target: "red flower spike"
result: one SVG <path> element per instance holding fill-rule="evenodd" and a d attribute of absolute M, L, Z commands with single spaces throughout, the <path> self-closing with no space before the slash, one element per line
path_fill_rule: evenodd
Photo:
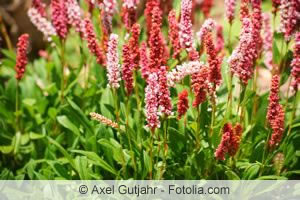
<path fill-rule="evenodd" d="M 209 76 L 209 71 L 208 67 L 204 66 L 206 67 L 201 67 L 199 72 L 197 73 L 192 74 L 192 83 L 191 83 L 193 90 L 195 98 L 194 102 L 193 103 L 193 107 L 197 107 L 202 103 L 206 101 L 206 98 L 209 87 L 208 81 L 207 77 Z"/>
<path fill-rule="evenodd" d="M 132 63 L 135 69 L 138 69 L 139 65 L 140 56 L 139 47 L 139 43 L 140 29 L 140 25 L 138 24 L 134 24 L 131 29 L 131 38 L 129 40 L 129 44 L 131 52 L 132 59 Z"/>
<path fill-rule="evenodd" d="M 150 53 L 149 62 L 149 68 L 152 70 L 158 69 L 165 64 L 165 57 L 164 59 L 165 49 L 164 42 L 160 27 L 161 27 L 161 12 L 160 8 L 157 6 L 153 8 L 152 13 L 152 22 L 149 40 Z"/>
<path fill-rule="evenodd" d="M 161 112 L 167 116 L 172 115 L 172 105 L 170 95 L 170 93 L 167 80 L 167 67 L 162 65 L 158 71 L 159 87 L 159 96 L 158 94 L 159 102 L 159 107 Z"/>
<path fill-rule="evenodd" d="M 175 10 L 171 10 L 169 13 L 168 17 L 169 27 L 169 34 L 168 32 L 169 39 L 172 45 L 173 49 L 173 56 L 172 56 L 174 59 L 178 57 L 180 53 L 181 49 L 179 38 L 179 26 L 176 18 L 176 14 Z"/>
<path fill-rule="evenodd" d="M 225 160 L 225 156 L 226 154 L 229 150 L 230 145 L 230 141 L 232 137 L 233 133 L 234 135 L 232 125 L 230 123 L 226 123 L 223 128 L 223 131 L 222 138 L 221 142 L 215 152 L 215 156 L 217 160 Z"/>
<path fill-rule="evenodd" d="M 94 31 L 93 25 L 90 19 L 88 18 L 87 17 L 84 21 L 85 38 L 87 41 L 89 50 L 96 56 L 97 60 L 97 62 L 103 66 L 105 63 L 105 56 L 102 51 L 101 47 L 99 46 L 97 41 L 95 32 Z"/>
<path fill-rule="evenodd" d="M 278 146 L 281 140 L 284 130 L 284 111 L 282 107 L 279 103 L 279 84 L 280 78 L 278 75 L 274 75 L 272 79 L 272 83 L 270 93 L 269 100 L 269 104 L 267 114 L 267 118 L 271 128 L 273 130 L 271 138 L 269 141 L 269 146 L 271 150 Z"/>
<path fill-rule="evenodd" d="M 141 44 L 140 51 L 140 58 L 141 74 L 143 79 L 146 80 L 147 80 L 147 78 L 150 72 L 148 58 L 147 50 L 147 46 L 146 42 L 142 42 Z"/>
<path fill-rule="evenodd" d="M 181 119 L 182 115 L 183 117 L 187 111 L 189 107 L 188 96 L 188 92 L 187 90 L 183 90 L 182 92 L 178 94 L 177 113 L 178 111 L 178 119 Z"/>
<path fill-rule="evenodd" d="M 17 55 L 15 68 L 16 74 L 16 78 L 17 80 L 21 80 L 25 72 L 26 66 L 28 62 L 27 55 L 27 51 L 29 44 L 29 36 L 28 34 L 24 34 L 19 37 L 17 45 Z"/>
<path fill-rule="evenodd" d="M 213 90 L 216 88 L 214 87 L 220 85 L 222 79 L 221 72 L 221 57 L 218 57 L 217 54 L 215 47 L 213 43 L 212 33 L 210 32 L 206 34 L 205 40 L 204 42 L 208 57 L 209 69 L 209 80 L 214 86 Z"/>
<path fill-rule="evenodd" d="M 122 52 L 123 50 L 123 58 L 122 73 L 122 77 L 124 81 L 126 90 L 128 96 L 132 93 L 133 89 L 133 66 L 130 52 L 130 48 L 128 44 L 124 44 L 123 47 Z"/>
<path fill-rule="evenodd" d="M 201 8 L 204 14 L 205 18 L 208 18 L 210 16 L 210 12 L 213 5 L 213 0 L 203 0 L 202 5 L 201 3 Z"/>
<path fill-rule="evenodd" d="M 144 14 L 146 19 L 147 35 L 149 40 L 150 34 L 150 32 L 152 28 L 152 14 L 154 7 L 159 7 L 160 3 L 159 4 L 159 0 L 147 0 L 146 7 L 144 11 Z"/>

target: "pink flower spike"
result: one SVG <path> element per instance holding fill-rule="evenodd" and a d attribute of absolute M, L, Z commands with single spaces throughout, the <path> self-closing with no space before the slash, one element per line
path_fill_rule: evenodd
<path fill-rule="evenodd" d="M 37 11 L 42 17 L 46 17 L 47 16 L 45 8 L 46 8 L 45 2 L 44 4 L 42 1 L 43 0 L 33 0 L 32 3 L 32 8 L 35 8 Z"/>
<path fill-rule="evenodd" d="M 147 80 L 147 78 L 150 72 L 148 61 L 149 60 L 148 57 L 147 45 L 146 42 L 142 42 L 141 44 L 140 51 L 140 58 L 141 74 L 143 79 L 146 80 Z"/>
<path fill-rule="evenodd" d="M 181 49 L 179 37 L 179 26 L 176 18 L 176 14 L 175 10 L 171 10 L 169 13 L 168 17 L 169 27 L 169 34 L 168 32 L 170 42 L 171 42 L 173 49 L 173 58 L 177 58 L 179 56 Z"/>
<path fill-rule="evenodd" d="M 192 22 L 191 18 L 192 6 L 192 0 L 182 0 L 181 3 L 181 15 L 179 27 L 180 27 L 180 33 L 179 31 L 180 41 L 181 47 L 187 49 L 185 50 L 190 51 L 193 47 L 193 37 Z"/>
<path fill-rule="evenodd" d="M 235 17 L 235 10 L 236 4 L 236 0 L 225 0 L 225 6 L 226 16 L 227 18 L 229 23 L 232 24 L 233 21 Z"/>
<path fill-rule="evenodd" d="M 161 112 L 167 116 L 172 115 L 172 105 L 171 100 L 170 93 L 167 81 L 167 70 L 166 66 L 161 66 L 159 70 L 158 69 L 159 87 L 159 96 L 158 94 L 159 102 L 159 108 Z"/>
<path fill-rule="evenodd" d="M 213 19 L 209 18 L 210 19 L 206 19 L 202 26 L 197 34 L 197 35 L 199 39 L 201 44 L 203 42 L 205 37 L 207 33 L 212 32 L 216 25 L 217 24 Z"/>
<path fill-rule="evenodd" d="M 40 14 L 37 9 L 33 8 L 30 8 L 27 13 L 29 18 L 33 25 L 35 25 L 38 30 L 42 32 L 45 37 L 49 41 L 51 41 L 51 36 L 52 36 L 56 35 L 56 31 L 54 27 L 52 25 L 50 21 L 49 21 Z"/>
<path fill-rule="evenodd" d="M 147 126 L 151 129 L 152 133 L 155 129 L 160 127 L 160 123 L 158 113 L 158 96 L 159 90 L 158 77 L 156 73 L 154 72 L 150 74 L 149 75 L 147 81 L 147 85 L 145 89 L 145 106 L 146 112 Z"/>
<path fill-rule="evenodd" d="M 300 15 L 300 10 L 298 0 L 281 0 L 280 11 L 280 15 L 281 19 L 279 31 L 283 33 L 286 41 L 289 41 L 293 35 L 299 23 Z"/>
<path fill-rule="evenodd" d="M 57 33 L 60 38 L 65 39 L 67 35 L 68 31 L 67 22 L 67 18 L 65 4 L 63 0 L 51 0 L 51 4 L 52 20 L 53 25 L 56 30 Z"/>
<path fill-rule="evenodd" d="M 253 38 L 253 26 L 251 20 L 248 18 L 244 18 L 243 21 L 242 31 L 240 37 L 240 41 L 238 45 L 231 55 L 228 60 L 228 62 L 231 67 L 231 71 L 239 77 L 241 81 L 245 84 L 247 84 L 249 79 L 251 79 L 251 78 L 253 74 L 253 64 L 256 53 L 256 48 L 253 48 L 254 39 Z"/>
<path fill-rule="evenodd" d="M 83 27 L 83 22 L 81 18 L 81 9 L 77 1 L 78 0 L 66 0 L 65 4 L 66 6 L 67 14 L 68 24 L 73 26 L 77 32 L 82 33 L 84 32 Z"/>
<path fill-rule="evenodd" d="M 267 67 L 267 68 L 271 70 L 273 67 L 273 51 L 272 53 L 273 45 L 273 34 L 271 24 L 271 15 L 268 13 L 264 13 L 263 16 L 263 42 L 264 40 L 263 47 L 265 60 L 264 62 Z"/>
<path fill-rule="evenodd" d="M 107 59 L 107 74 L 109 83 L 109 87 L 116 89 L 120 87 L 119 82 L 121 80 L 120 75 L 120 68 L 118 50 L 118 35 L 114 34 L 111 34 L 110 37 L 108 44 Z"/>

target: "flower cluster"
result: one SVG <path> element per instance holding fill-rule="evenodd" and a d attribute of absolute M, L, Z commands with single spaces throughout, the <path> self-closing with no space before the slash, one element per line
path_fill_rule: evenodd
<path fill-rule="evenodd" d="M 273 45 L 273 34 L 272 29 L 270 23 L 271 19 L 270 14 L 266 13 L 264 13 L 263 16 L 263 39 L 264 43 L 263 44 L 263 48 L 265 56 L 265 60 L 264 62 L 266 66 L 270 69 L 274 68 L 273 67 L 273 51 L 272 53 Z"/>
<path fill-rule="evenodd" d="M 159 89 L 159 96 L 158 94 L 159 102 L 159 109 L 163 114 L 168 115 L 166 116 L 172 115 L 172 105 L 171 100 L 170 93 L 168 85 L 167 73 L 168 74 L 166 66 L 161 66 L 159 70 L 158 71 Z"/>
<path fill-rule="evenodd" d="M 208 34 L 207 32 L 204 42 L 205 46 L 208 57 L 209 69 L 209 77 L 208 77 L 210 82 L 213 86 L 212 90 L 214 91 L 216 86 L 220 85 L 222 79 L 221 72 L 221 67 L 222 61 L 221 57 L 217 55 L 217 52 L 213 43 L 212 33 L 210 31 Z"/>
<path fill-rule="evenodd" d="M 274 75 L 272 78 L 272 82 L 270 94 L 269 99 L 269 104 L 267 114 L 267 118 L 270 125 L 272 129 L 273 130 L 272 135 L 269 141 L 269 145 L 270 149 L 272 149 L 277 146 L 278 146 L 281 140 L 284 130 L 284 111 L 282 107 L 279 103 L 279 83 L 280 79 L 279 75 Z"/>
<path fill-rule="evenodd" d="M 137 9 L 137 5 L 139 2 L 139 0 L 124 0 L 122 6 L 122 13 L 121 13 L 124 24 L 127 30 L 130 30 L 132 26 L 136 21 L 137 16 L 136 9 Z"/>
<path fill-rule="evenodd" d="M 99 121 L 99 122 L 104 124 L 113 128 L 118 129 L 119 126 L 118 125 L 116 122 L 114 122 L 111 120 L 105 117 L 104 116 L 94 112 L 91 112 L 90 115 L 92 119 Z"/>
<path fill-rule="evenodd" d="M 51 0 L 51 1 L 52 21 L 53 25 L 56 30 L 56 32 L 60 38 L 65 39 L 67 35 L 68 31 L 67 22 L 67 14 L 65 4 L 63 0 Z"/>
<path fill-rule="evenodd" d="M 36 9 L 37 11 L 41 16 L 41 17 L 45 17 L 47 16 L 45 8 L 46 8 L 46 5 L 41 1 L 43 0 L 33 0 L 32 3 L 32 8 Z"/>
<path fill-rule="evenodd" d="M 234 128 L 231 123 L 226 123 L 223 128 L 222 132 L 222 138 L 221 142 L 215 152 L 215 156 L 217 160 L 225 160 L 225 156 L 227 152 L 232 158 L 237 152 L 239 148 L 242 132 L 243 131 L 241 125 L 239 124 L 237 124 Z"/>
<path fill-rule="evenodd" d="M 209 18 L 210 19 L 206 19 L 202 26 L 197 34 L 197 35 L 199 39 L 201 44 L 203 42 L 205 37 L 208 32 L 212 32 L 216 25 L 216 23 L 213 19 Z"/>
<path fill-rule="evenodd" d="M 201 5 L 201 9 L 204 14 L 205 18 L 208 18 L 210 14 L 211 9 L 213 5 L 213 0 L 203 0 Z"/>
<path fill-rule="evenodd" d="M 197 73 L 192 74 L 192 81 L 191 86 L 192 86 L 195 98 L 194 102 L 193 103 L 193 107 L 197 107 L 206 100 L 207 93 L 209 89 L 209 82 L 207 78 L 209 75 L 209 71 L 208 67 L 204 66 L 197 71 Z"/>
<path fill-rule="evenodd" d="M 102 47 L 105 52 L 107 51 L 107 45 L 109 38 L 110 33 L 111 35 L 112 29 L 112 18 L 103 10 L 101 10 L 101 15 L 100 13 L 101 21 L 101 26 L 102 34 L 101 43 Z"/>
<path fill-rule="evenodd" d="M 253 73 L 253 66 L 254 56 L 256 52 L 255 48 L 253 48 L 253 33 L 252 35 L 253 26 L 250 19 L 248 18 L 244 18 L 243 20 L 242 33 L 241 31 L 240 41 L 238 45 L 229 58 L 228 61 L 231 67 L 231 71 L 239 77 L 241 81 L 245 84 L 247 84 L 249 79 L 252 77 Z"/>
<path fill-rule="evenodd" d="M 81 17 L 81 10 L 79 5 L 77 1 L 75 0 L 66 0 L 66 2 L 65 2 L 67 14 L 68 24 L 73 26 L 77 32 L 82 33 L 84 32 L 83 27 L 83 25 Z"/>
<path fill-rule="evenodd" d="M 192 4 L 192 0 L 182 0 L 181 3 L 181 15 L 179 27 L 180 27 L 180 33 L 179 31 L 180 41 L 181 47 L 187 49 L 187 51 L 190 51 L 193 47 L 193 39 L 192 22 L 191 18 Z"/>
<path fill-rule="evenodd" d="M 183 117 L 187 111 L 189 107 L 188 96 L 188 92 L 187 90 L 183 90 L 182 92 L 178 94 L 177 113 L 178 111 L 178 119 L 181 119 L 182 115 Z"/>
<path fill-rule="evenodd" d="M 147 32 L 148 40 L 149 38 L 152 25 L 152 14 L 154 7 L 159 7 L 160 5 L 160 1 L 158 0 L 147 0 L 146 7 L 144 11 L 144 14 L 146 18 L 146 22 Z"/>
<path fill-rule="evenodd" d="M 281 3 L 281 0 L 272 0 L 272 13 L 276 15 L 279 7 Z"/>
<path fill-rule="evenodd" d="M 29 9 L 27 13 L 31 22 L 35 25 L 38 30 L 42 32 L 45 37 L 49 40 L 51 40 L 51 36 L 56 35 L 56 31 L 54 27 L 53 26 L 50 21 L 48 21 L 45 17 L 44 18 L 36 8 L 33 7 Z"/>
<path fill-rule="evenodd" d="M 233 21 L 235 17 L 235 10 L 236 4 L 236 0 L 225 0 L 225 6 L 226 16 L 230 24 L 232 24 Z"/>
<path fill-rule="evenodd" d="M 85 0 L 88 6 L 88 9 L 90 13 L 92 12 L 95 7 L 95 3 L 97 3 L 95 1 L 97 0 Z"/>
<path fill-rule="evenodd" d="M 145 89 L 145 104 L 146 113 L 147 125 L 153 132 L 155 129 L 160 127 L 160 123 L 158 113 L 158 97 L 159 89 L 158 78 L 157 73 L 153 72 L 154 73 L 150 73 L 147 79 L 147 85 Z"/>
<path fill-rule="evenodd" d="M 113 16 L 113 15 L 117 10 L 117 1 L 115 0 L 103 0 L 103 9 L 108 15 Z"/>
<path fill-rule="evenodd" d="M 141 44 L 140 51 L 140 58 L 141 74 L 143 79 L 146 81 L 150 71 L 148 61 L 147 46 L 146 42 L 142 42 Z"/>
<path fill-rule="evenodd" d="M 169 27 L 169 31 L 168 36 L 169 34 L 169 39 L 171 42 L 173 49 L 173 58 L 177 58 L 179 56 L 181 49 L 179 37 L 179 26 L 176 18 L 176 14 L 175 10 L 171 10 L 169 13 L 168 17 Z"/>
<path fill-rule="evenodd" d="M 123 57 L 122 74 L 122 78 L 124 81 L 125 86 L 128 97 L 132 92 L 133 90 L 133 66 L 131 57 L 130 52 L 130 48 L 128 44 L 124 44 L 123 47 L 122 52 L 123 50 Z"/>
<path fill-rule="evenodd" d="M 118 51 L 117 46 L 118 48 L 118 35 L 114 34 L 111 34 L 110 37 L 108 44 L 107 59 L 107 73 L 109 84 L 110 87 L 115 89 L 120 87 L 119 81 L 121 80 L 120 75 L 120 68 Z"/>
<path fill-rule="evenodd" d="M 260 53 L 260 52 L 262 45 L 262 39 L 260 34 L 262 27 L 263 19 L 262 15 L 261 0 L 251 0 L 252 4 L 252 9 L 253 11 L 252 16 L 251 20 L 252 18 L 253 30 L 252 28 L 253 34 L 253 44 L 252 44 L 256 51 L 255 52 L 254 58 L 257 59 Z"/>
<path fill-rule="evenodd" d="M 280 11 L 281 22 L 280 25 L 280 32 L 284 33 L 285 39 L 287 41 L 288 41 L 292 38 L 291 37 L 295 31 L 296 28 L 299 23 L 300 17 L 300 9 L 296 6 L 300 3 L 297 2 L 297 0 L 281 0 Z"/>
<path fill-rule="evenodd" d="M 240 11 L 240 21 L 241 19 L 242 23 L 244 18 L 248 18 L 250 17 L 249 14 L 249 10 L 248 6 L 249 0 L 241 0 Z"/>
<path fill-rule="evenodd" d="M 129 40 L 129 44 L 131 52 L 130 54 L 131 54 L 132 59 L 132 63 L 135 69 L 137 69 L 139 66 L 140 57 L 139 44 L 140 29 L 140 25 L 136 23 L 132 26 L 131 31 L 131 38 Z"/>
<path fill-rule="evenodd" d="M 150 53 L 149 62 L 149 67 L 151 70 L 158 69 L 165 63 L 164 52 L 165 54 L 165 47 L 163 38 L 160 27 L 161 27 L 161 20 L 162 18 L 161 13 L 162 15 L 160 8 L 157 6 L 153 8 L 152 13 L 152 22 L 149 40 Z"/>
<path fill-rule="evenodd" d="M 85 32 L 84 35 L 87 41 L 89 50 L 96 56 L 97 60 L 98 63 L 102 65 L 105 64 L 105 58 L 103 53 L 102 50 L 98 44 L 96 37 L 96 35 L 94 31 L 93 25 L 90 19 L 87 16 L 84 21 L 84 28 Z"/>
<path fill-rule="evenodd" d="M 167 78 L 168 76 L 168 85 L 171 87 L 175 87 L 175 84 L 180 82 L 182 80 L 187 76 L 199 72 L 200 68 L 201 68 L 205 65 L 204 64 L 203 62 L 195 61 L 188 61 L 190 62 L 186 62 L 181 65 L 178 65 L 168 73 Z"/>
<path fill-rule="evenodd" d="M 300 32 L 299 32 L 296 34 L 295 43 L 293 59 L 291 63 L 292 71 L 292 75 L 294 79 L 293 84 L 294 90 L 297 91 L 300 87 Z"/>
<path fill-rule="evenodd" d="M 26 66 L 28 61 L 27 56 L 27 51 L 29 44 L 29 36 L 28 34 L 24 34 L 19 37 L 17 45 L 17 55 L 15 68 L 16 74 L 16 78 L 17 80 L 21 80 L 25 72 Z"/>
<path fill-rule="evenodd" d="M 216 30 L 216 46 L 215 48 L 217 53 L 220 53 L 224 48 L 225 43 L 224 40 L 223 31 L 223 27 L 221 25 L 217 25 Z"/>

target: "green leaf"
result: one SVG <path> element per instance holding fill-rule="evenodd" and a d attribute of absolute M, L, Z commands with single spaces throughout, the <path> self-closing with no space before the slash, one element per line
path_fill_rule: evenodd
<path fill-rule="evenodd" d="M 60 152 L 65 156 L 73 168 L 73 169 L 77 171 L 76 166 L 73 159 L 69 153 L 57 142 L 51 138 L 49 137 L 47 137 L 48 141 L 57 147 Z"/>
<path fill-rule="evenodd" d="M 90 135 L 94 135 L 94 132 L 89 120 L 87 118 L 83 112 L 71 99 L 67 98 L 67 100 L 69 104 L 72 108 L 72 112 L 73 116 L 75 116 L 78 121 L 81 122 L 81 123 L 87 130 Z"/>
<path fill-rule="evenodd" d="M 67 116 L 63 115 L 64 116 L 57 116 L 57 119 L 60 124 L 64 127 L 68 129 L 78 136 L 80 136 L 80 132 L 78 128 L 69 120 Z"/>
<path fill-rule="evenodd" d="M 115 169 L 113 168 L 94 152 L 85 151 L 81 150 L 71 150 L 71 152 L 76 153 L 77 153 L 87 156 L 90 160 L 95 161 L 94 165 L 95 164 L 101 167 L 105 170 L 115 175 L 117 175 L 117 173 Z"/>
<path fill-rule="evenodd" d="M 0 146 L 0 152 L 2 152 L 4 154 L 10 154 L 13 150 L 13 146 L 11 145 L 7 146 Z"/>
<path fill-rule="evenodd" d="M 268 175 L 270 176 L 262 176 L 256 179 L 257 180 L 288 180 L 286 177 L 282 176 Z"/>
<path fill-rule="evenodd" d="M 32 140 L 36 140 L 41 139 L 45 137 L 45 135 L 39 134 L 32 132 L 29 133 L 29 138 Z"/>
<path fill-rule="evenodd" d="M 234 172 L 230 170 L 226 170 L 228 171 L 225 171 L 225 173 L 229 180 L 240 180 L 239 176 Z"/>

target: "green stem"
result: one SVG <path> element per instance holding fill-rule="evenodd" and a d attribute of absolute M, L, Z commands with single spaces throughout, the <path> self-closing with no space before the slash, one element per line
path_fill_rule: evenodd
<path fill-rule="evenodd" d="M 113 89 L 113 93 L 115 102 L 115 109 L 116 121 L 118 125 L 118 132 L 120 135 L 120 142 L 122 149 L 121 148 L 122 162 L 123 174 L 124 178 L 126 176 L 126 172 L 125 157 L 123 151 L 123 145 L 121 132 L 120 128 L 119 111 L 119 101 L 117 93 L 117 91 L 114 87 Z"/>
<path fill-rule="evenodd" d="M 65 40 L 62 40 L 61 53 L 61 66 L 62 70 L 61 75 L 62 76 L 61 79 L 61 103 L 63 103 L 64 99 L 64 95 L 65 79 L 64 73 L 65 71 Z"/>
<path fill-rule="evenodd" d="M 265 143 L 264 151 L 263 152 L 262 163 L 262 167 L 259 174 L 261 176 L 263 173 L 266 162 L 267 159 L 266 159 L 268 155 L 268 142 L 269 140 L 271 135 L 271 131 L 269 131 L 266 142 Z"/>
<path fill-rule="evenodd" d="M 167 145 L 168 137 L 168 119 L 169 118 L 165 117 L 164 122 L 164 145 L 163 160 L 163 169 L 161 173 L 161 179 L 163 175 L 163 174 L 167 167 L 167 163 L 166 160 L 168 152 L 168 143 Z"/>
<path fill-rule="evenodd" d="M 196 149 L 199 149 L 200 147 L 200 117 L 201 109 L 199 104 L 197 107 L 197 120 L 196 124 L 197 122 L 197 126 L 196 135 L 195 135 L 196 137 Z"/>
<path fill-rule="evenodd" d="M 134 171 L 134 177 L 136 178 L 137 173 L 137 169 L 136 164 L 134 153 L 132 146 L 131 132 L 128 130 L 129 124 L 129 96 L 127 96 L 126 105 L 126 123 L 125 128 L 126 126 L 126 131 L 128 138 L 129 146 L 133 163 Z"/>
<path fill-rule="evenodd" d="M 139 93 L 137 79 L 137 73 L 135 69 L 134 74 L 134 87 L 136 98 L 137 103 L 138 111 L 141 112 L 141 107 Z"/>
<path fill-rule="evenodd" d="M 150 153 L 150 164 L 149 175 L 149 179 L 152 180 L 153 178 L 153 145 L 154 139 L 155 129 L 152 129 L 150 135 L 151 133 L 150 149 L 149 147 Z"/>
<path fill-rule="evenodd" d="M 297 107 L 297 101 L 298 89 L 295 94 L 294 101 L 293 100 L 292 114 L 290 118 L 289 127 L 287 135 L 289 135 L 291 131 L 292 127 L 293 119 L 295 118 Z"/>
<path fill-rule="evenodd" d="M 232 24 L 231 22 L 229 28 L 228 41 L 228 45 L 229 53 L 231 54 L 232 53 L 232 49 L 233 49 L 231 45 L 231 38 L 232 28 Z"/>
<path fill-rule="evenodd" d="M 16 131 L 17 133 L 20 129 L 19 122 L 19 80 L 17 80 L 16 91 L 16 103 L 15 107 L 16 113 Z"/>
<path fill-rule="evenodd" d="M 213 134 L 213 131 L 215 119 L 216 105 L 214 93 L 211 95 L 211 102 L 212 106 L 211 104 L 212 108 L 211 119 L 210 132 L 210 136 L 214 135 Z M 215 91 L 216 87 L 214 84 L 214 90 L 212 91 Z"/>

